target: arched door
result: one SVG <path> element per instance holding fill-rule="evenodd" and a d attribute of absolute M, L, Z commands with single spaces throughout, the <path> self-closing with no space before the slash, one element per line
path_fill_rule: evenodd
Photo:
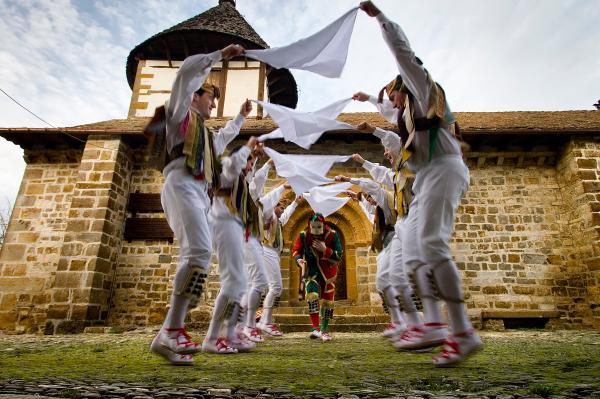
<path fill-rule="evenodd" d="M 340 229 L 334 224 L 330 222 L 326 222 L 328 226 L 337 232 L 339 236 L 343 251 L 342 261 L 338 265 L 338 270 L 337 277 L 335 283 L 335 300 L 342 300 L 347 299 L 347 289 L 346 266 L 346 251 L 345 240 L 343 235 Z"/>

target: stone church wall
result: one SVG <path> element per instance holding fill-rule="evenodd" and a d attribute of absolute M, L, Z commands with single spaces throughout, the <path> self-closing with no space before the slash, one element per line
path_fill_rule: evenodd
<path fill-rule="evenodd" d="M 159 193 L 163 179 L 160 173 L 144 169 L 126 144 L 118 141 L 98 141 L 119 150 L 114 156 L 94 152 L 92 147 L 82 151 L 27 151 L 28 164 L 0 258 L 0 330 L 11 332 L 74 332 L 84 325 L 135 326 L 158 325 L 163 320 L 178 259 L 177 242 L 124 240 L 122 234 L 126 199 L 129 192 Z M 496 153 L 487 157 L 469 157 L 471 186 L 459 209 L 452 249 L 463 278 L 469 315 L 476 319 L 542 315 L 552 318 L 551 326 L 574 328 L 600 328 L 600 241 L 600 139 L 572 139 L 552 156 L 532 157 L 524 153 Z M 350 315 L 381 314 L 381 303 L 374 286 L 376 267 L 374 254 L 368 251 L 370 232 L 368 222 L 354 203 L 330 218 L 340 230 L 346 242 L 346 299 L 340 302 L 340 312 Z M 304 228 L 309 210 L 305 205 L 297 210 L 284 232 L 288 246 L 282 255 L 283 294 L 282 305 L 285 310 L 305 306 L 297 300 L 298 275 L 289 258 L 289 246 L 297 233 Z M 380 144 L 365 140 L 350 141 L 326 139 L 313 147 L 314 153 L 352 154 L 359 151 L 366 159 L 383 162 Z M 193 322 L 207 322 L 219 285 L 214 266 L 203 305 L 192 313 Z M 351 162 L 334 166 L 330 173 L 366 177 L 365 171 Z M 85 187 L 96 179 L 105 182 L 85 200 Z M 271 173 L 267 189 L 282 182 Z M 280 143 L 271 145 L 278 151 L 288 151 L 292 148 Z M 84 253 L 74 253 L 77 241 L 81 243 Z M 110 212 L 100 212 L 99 207 L 105 206 Z M 96 246 L 86 238 L 99 240 Z M 86 205 L 93 197 L 99 201 Z M 95 167 L 105 171 L 94 174 Z"/>

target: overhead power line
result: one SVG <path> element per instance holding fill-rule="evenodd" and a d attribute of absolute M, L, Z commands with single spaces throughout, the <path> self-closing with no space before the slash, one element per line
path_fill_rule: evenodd
<path fill-rule="evenodd" d="M 117 151 L 114 149 L 105 147 L 93 144 L 94 143 L 87 143 L 87 141 L 73 135 L 62 129 L 55 126 L 39 116 L 18 101 L 1 88 L 0 87 L 0 91 L 11 100 L 26 111 L 42 122 L 55 129 L 60 133 L 64 134 L 73 139 L 80 142 L 89 144 L 91 146 L 111 151 Z"/>

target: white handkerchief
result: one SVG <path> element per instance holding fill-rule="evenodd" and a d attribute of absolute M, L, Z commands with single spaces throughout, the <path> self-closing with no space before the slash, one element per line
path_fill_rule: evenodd
<path fill-rule="evenodd" d="M 333 182 L 332 179 L 323 176 L 328 172 L 326 171 L 321 175 L 311 169 L 306 168 L 292 160 L 288 154 L 281 154 L 265 146 L 264 150 L 267 155 L 274 161 L 275 167 L 278 175 L 287 179 L 289 184 L 297 195 L 300 195 L 313 187 Z M 322 168 L 318 170 L 321 172 Z"/>
<path fill-rule="evenodd" d="M 351 198 L 340 198 L 336 197 L 330 198 L 325 201 L 315 201 L 310 194 L 306 193 L 305 192 L 304 197 L 315 212 L 321 213 L 324 217 L 328 217 L 330 215 L 334 213 L 344 206 Z"/>
<path fill-rule="evenodd" d="M 343 162 L 347 161 L 352 156 L 338 155 L 311 155 L 289 154 L 282 154 L 268 147 L 264 147 L 266 155 L 274 161 L 278 176 L 287 177 L 308 171 L 308 173 L 324 176 L 329 172 L 334 163 Z"/>
<path fill-rule="evenodd" d="M 303 112 L 283 106 L 262 101 L 254 101 L 262 106 L 277 124 L 280 128 L 268 134 L 261 136 L 258 140 L 263 141 L 274 138 L 284 138 L 284 140 L 293 142 L 305 149 L 309 149 L 312 144 L 314 144 L 325 131 L 340 129 L 354 129 L 354 126 L 346 123 L 337 121 L 336 118 L 352 99 L 348 98 L 340 100 L 314 112 Z"/>
<path fill-rule="evenodd" d="M 349 189 L 353 184 L 349 182 L 343 182 L 345 183 L 332 184 L 332 185 L 313 187 L 308 191 L 315 200 L 323 200 L 335 197 L 339 194 Z"/>
<path fill-rule="evenodd" d="M 266 63 L 276 68 L 288 68 L 308 70 L 326 77 L 335 78 L 340 76 L 346 62 L 349 44 L 358 10 L 357 6 L 320 31 L 308 37 L 286 46 L 260 50 L 246 50 L 246 56 Z"/>

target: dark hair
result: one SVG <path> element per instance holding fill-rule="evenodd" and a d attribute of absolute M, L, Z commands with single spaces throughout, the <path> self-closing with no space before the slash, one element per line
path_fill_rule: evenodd
<path fill-rule="evenodd" d="M 213 90 L 215 100 L 220 98 L 220 88 L 215 85 L 211 85 Z M 202 87 L 201 87 L 194 93 L 196 93 L 201 96 L 207 91 Z"/>

